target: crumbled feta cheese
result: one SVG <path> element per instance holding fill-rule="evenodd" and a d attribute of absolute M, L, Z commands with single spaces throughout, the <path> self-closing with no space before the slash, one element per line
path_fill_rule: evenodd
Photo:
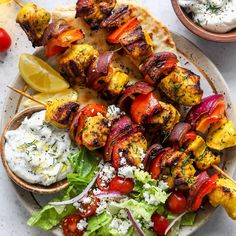
<path fill-rule="evenodd" d="M 123 219 L 127 219 L 128 216 L 127 213 L 124 209 L 121 209 L 118 214 L 118 218 Z"/>
<path fill-rule="evenodd" d="M 103 201 L 100 201 L 98 206 L 96 210 L 96 213 L 99 214 L 103 213 L 105 211 L 108 206 L 108 202 L 105 200 L 101 200 Z"/>
<path fill-rule="evenodd" d="M 103 167 L 99 175 L 99 177 L 100 177 L 102 181 L 101 184 L 102 186 L 106 186 L 109 181 L 114 177 L 116 176 L 116 172 L 114 167 L 111 164 L 107 163 L 103 166 Z"/>
<path fill-rule="evenodd" d="M 73 203 L 73 205 L 77 210 L 80 206 L 81 205 L 77 202 L 74 202 L 76 203 Z"/>
<path fill-rule="evenodd" d="M 148 189 L 152 186 L 150 184 L 146 183 L 145 182 L 144 187 L 146 189 Z"/>
<path fill-rule="evenodd" d="M 120 167 L 118 170 L 118 175 L 126 178 L 134 178 L 134 173 L 135 167 L 131 166 L 123 166 L 125 167 Z"/>
<path fill-rule="evenodd" d="M 82 219 L 77 223 L 77 227 L 79 231 L 84 231 L 86 228 L 88 224 L 86 220 L 87 219 Z"/>
<path fill-rule="evenodd" d="M 82 199 L 82 202 L 83 204 L 87 204 L 91 203 L 92 199 L 91 197 L 86 197 Z"/>
<path fill-rule="evenodd" d="M 96 195 L 101 193 L 102 191 L 100 189 L 96 188 L 93 190 L 93 194 Z"/>
<path fill-rule="evenodd" d="M 167 183 L 162 180 L 160 180 L 158 184 L 158 187 L 163 190 L 167 190 L 169 187 Z"/>
<path fill-rule="evenodd" d="M 119 157 L 121 157 L 120 164 L 123 166 L 127 164 L 126 158 L 125 158 L 121 156 Z"/>
<path fill-rule="evenodd" d="M 125 114 L 125 113 L 120 111 L 120 108 L 115 106 L 116 105 L 112 105 L 108 106 L 106 117 L 107 118 L 110 120 L 112 120 L 119 119 L 121 115 Z"/>
<path fill-rule="evenodd" d="M 149 194 L 146 190 L 143 194 L 145 201 L 149 204 L 153 205 L 157 205 L 161 202 L 154 196 L 156 195 L 150 194 Z"/>
<path fill-rule="evenodd" d="M 118 233 L 122 235 L 126 235 L 131 225 L 130 221 L 126 220 L 128 219 L 124 220 L 120 219 L 115 217 L 116 218 L 113 218 L 112 222 L 111 222 L 109 227 L 114 229 L 118 231 Z"/>

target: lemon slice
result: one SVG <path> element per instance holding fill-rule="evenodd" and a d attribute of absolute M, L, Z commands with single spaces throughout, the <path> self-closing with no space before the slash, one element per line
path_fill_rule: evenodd
<path fill-rule="evenodd" d="M 57 93 L 40 93 L 33 95 L 34 98 L 38 100 L 46 103 L 53 100 L 57 99 L 61 99 L 67 101 L 77 101 L 78 97 L 78 93 L 75 90 L 71 89 L 67 89 Z M 25 107 L 30 107 L 35 105 L 39 105 L 37 103 L 29 99 L 23 103 L 24 108 Z"/>
<path fill-rule="evenodd" d="M 19 65 L 19 69 L 22 77 L 27 84 L 31 87 L 37 91 L 47 93 L 54 93 L 59 92 L 68 88 L 69 88 L 69 84 L 61 75 L 45 62 L 41 59 L 33 55 L 27 54 L 23 54 L 20 56 Z"/>

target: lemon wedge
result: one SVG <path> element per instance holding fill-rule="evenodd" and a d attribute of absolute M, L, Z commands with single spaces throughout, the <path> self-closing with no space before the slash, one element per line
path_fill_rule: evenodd
<path fill-rule="evenodd" d="M 33 95 L 34 98 L 38 100 L 46 103 L 53 100 L 57 99 L 61 99 L 67 101 L 77 101 L 78 97 L 78 93 L 75 90 L 71 89 L 67 89 L 57 93 L 40 93 Z M 29 99 L 23 103 L 24 108 L 25 107 L 30 107 L 35 105 L 39 105 L 37 103 Z"/>
<path fill-rule="evenodd" d="M 20 56 L 19 65 L 19 69 L 22 77 L 27 84 L 35 90 L 39 92 L 50 93 L 54 93 L 62 91 L 68 88 L 69 88 L 69 84 L 61 75 L 45 62 L 41 59 L 33 55 L 27 54 L 23 54 Z"/>

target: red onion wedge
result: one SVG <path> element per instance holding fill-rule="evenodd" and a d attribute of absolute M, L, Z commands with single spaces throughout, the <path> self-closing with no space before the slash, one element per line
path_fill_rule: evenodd
<path fill-rule="evenodd" d="M 106 87 L 106 83 L 101 77 L 107 76 L 109 72 L 110 66 L 111 61 L 114 54 L 114 52 L 110 51 L 108 51 L 104 53 L 99 55 L 98 59 L 93 62 L 90 66 L 88 70 L 87 75 L 86 82 L 88 87 L 94 87 L 97 91 L 100 90 L 96 87 L 101 87 L 101 90 L 105 85 Z"/>
<path fill-rule="evenodd" d="M 192 127 L 194 130 L 199 121 L 203 116 L 210 116 L 217 107 L 218 105 L 222 105 L 223 102 L 224 104 L 224 96 L 221 94 L 215 94 L 217 95 L 212 95 L 207 97 L 203 99 L 201 103 L 197 105 L 192 107 L 188 113 L 186 118 L 185 121 L 185 122 L 189 123 Z"/>
<path fill-rule="evenodd" d="M 172 221 L 166 229 L 164 235 L 167 235 L 171 228 L 184 216 L 187 212 L 184 212 L 181 214 L 176 218 Z"/>
<path fill-rule="evenodd" d="M 72 204 L 79 201 L 80 200 L 87 195 L 89 191 L 95 183 L 97 178 L 99 174 L 99 171 L 95 176 L 94 178 L 84 190 L 84 191 L 77 196 L 69 200 L 67 200 L 60 202 L 51 202 L 48 204 L 53 205 L 67 205 Z"/>
<path fill-rule="evenodd" d="M 191 129 L 191 125 L 188 123 L 181 122 L 177 124 L 176 124 L 171 132 L 169 139 L 169 143 L 174 146 L 177 145 L 179 147 L 181 147 L 183 143 L 186 133 Z"/>
<path fill-rule="evenodd" d="M 53 37 L 57 36 L 66 30 L 70 27 L 65 20 L 61 19 L 58 20 L 53 22 L 49 24 L 45 31 L 44 32 L 42 42 L 42 43 L 44 47 L 47 43 L 49 39 L 50 40 Z"/>
<path fill-rule="evenodd" d="M 124 90 L 122 93 L 121 97 L 118 102 L 118 106 L 122 109 L 127 101 L 128 98 L 130 98 L 136 94 L 147 94 L 153 91 L 154 89 L 154 87 L 150 86 L 148 83 L 144 82 L 138 82 Z"/>
<path fill-rule="evenodd" d="M 132 224 L 139 236 L 145 236 L 145 234 L 142 229 L 137 222 L 133 216 L 130 210 L 126 208 L 126 209 L 128 216 L 128 217 Z"/>
<path fill-rule="evenodd" d="M 112 127 L 108 138 L 106 144 L 104 151 L 104 157 L 105 161 L 110 161 L 111 159 L 113 147 L 116 142 L 117 138 L 121 135 L 125 133 L 131 129 L 132 127 L 132 123 L 131 119 L 127 116 L 122 116 L 117 122 L 116 121 Z"/>
<path fill-rule="evenodd" d="M 95 197 L 100 198 L 98 199 L 103 199 L 110 198 L 108 199 L 113 198 L 118 198 L 118 199 L 126 197 L 126 195 L 125 195 L 120 192 L 114 191 L 110 191 L 112 192 L 103 192 L 96 194 L 95 193 Z"/>

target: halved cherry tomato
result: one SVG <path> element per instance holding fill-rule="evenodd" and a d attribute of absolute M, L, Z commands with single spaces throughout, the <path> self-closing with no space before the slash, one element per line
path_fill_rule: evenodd
<path fill-rule="evenodd" d="M 159 103 L 157 99 L 152 92 L 151 93 L 144 95 L 146 94 L 142 94 L 137 97 L 136 97 L 131 106 L 131 111 L 130 111 L 132 118 L 133 121 L 138 124 L 145 122 L 145 119 L 151 116 L 157 111 L 161 109 L 161 105 Z"/>
<path fill-rule="evenodd" d="M 179 214 L 183 213 L 186 209 L 187 205 L 187 201 L 184 195 L 179 191 L 174 191 L 176 192 L 172 192 L 170 196 L 168 198 L 166 202 L 166 205 L 168 209 L 169 210 L 173 213 L 175 214 Z"/>
<path fill-rule="evenodd" d="M 132 179 L 126 178 L 127 179 L 118 176 L 116 177 L 114 177 L 111 181 L 109 185 L 109 191 L 116 191 L 127 194 L 133 191 L 134 185 L 134 183 Z"/>
<path fill-rule="evenodd" d="M 78 231 L 77 225 L 82 218 L 82 217 L 77 214 L 72 214 L 63 219 L 62 224 L 62 225 L 64 236 L 82 236 L 83 234 L 83 232 L 79 230 Z"/>
<path fill-rule="evenodd" d="M 166 156 L 174 150 L 171 148 L 165 148 L 162 153 L 157 156 L 156 158 L 151 161 L 149 169 L 149 173 L 150 173 L 153 179 L 158 179 L 160 175 L 161 171 L 161 163 L 163 159 L 165 159 Z"/>
<path fill-rule="evenodd" d="M 131 19 L 126 23 L 117 29 L 107 37 L 107 41 L 110 43 L 115 44 L 119 43 L 119 41 L 122 35 L 128 31 L 129 31 L 135 28 L 139 23 L 136 17 L 135 17 Z"/>
<path fill-rule="evenodd" d="M 96 183 L 99 189 L 104 192 L 107 192 L 109 188 L 109 183 L 105 183 L 106 185 L 107 186 L 103 186 L 104 182 L 100 176 L 98 176 L 97 180 L 96 178 Z"/>
<path fill-rule="evenodd" d="M 10 37 L 8 33 L 2 28 L 0 28 L 0 52 L 4 52 L 10 48 L 11 44 L 11 42 L 12 42 Z"/>
<path fill-rule="evenodd" d="M 164 236 L 166 230 L 169 225 L 169 221 L 163 216 L 156 213 L 152 216 L 152 220 L 154 224 L 154 231 L 158 234 L 156 235 L 163 236 Z"/>
<path fill-rule="evenodd" d="M 92 216 L 96 214 L 96 208 L 97 210 L 99 200 L 94 196 L 91 196 L 90 194 L 89 198 L 91 198 L 91 202 L 87 203 L 80 203 L 80 207 L 77 210 L 78 214 L 83 218 L 86 218 Z"/>
<path fill-rule="evenodd" d="M 97 116 L 98 113 L 100 113 L 104 116 L 106 115 L 107 111 L 107 107 L 101 104 L 89 104 L 80 110 L 74 118 L 71 125 L 70 132 L 70 136 L 77 144 L 82 145 L 82 141 L 81 136 L 83 128 L 88 117 L 92 117 Z"/>

